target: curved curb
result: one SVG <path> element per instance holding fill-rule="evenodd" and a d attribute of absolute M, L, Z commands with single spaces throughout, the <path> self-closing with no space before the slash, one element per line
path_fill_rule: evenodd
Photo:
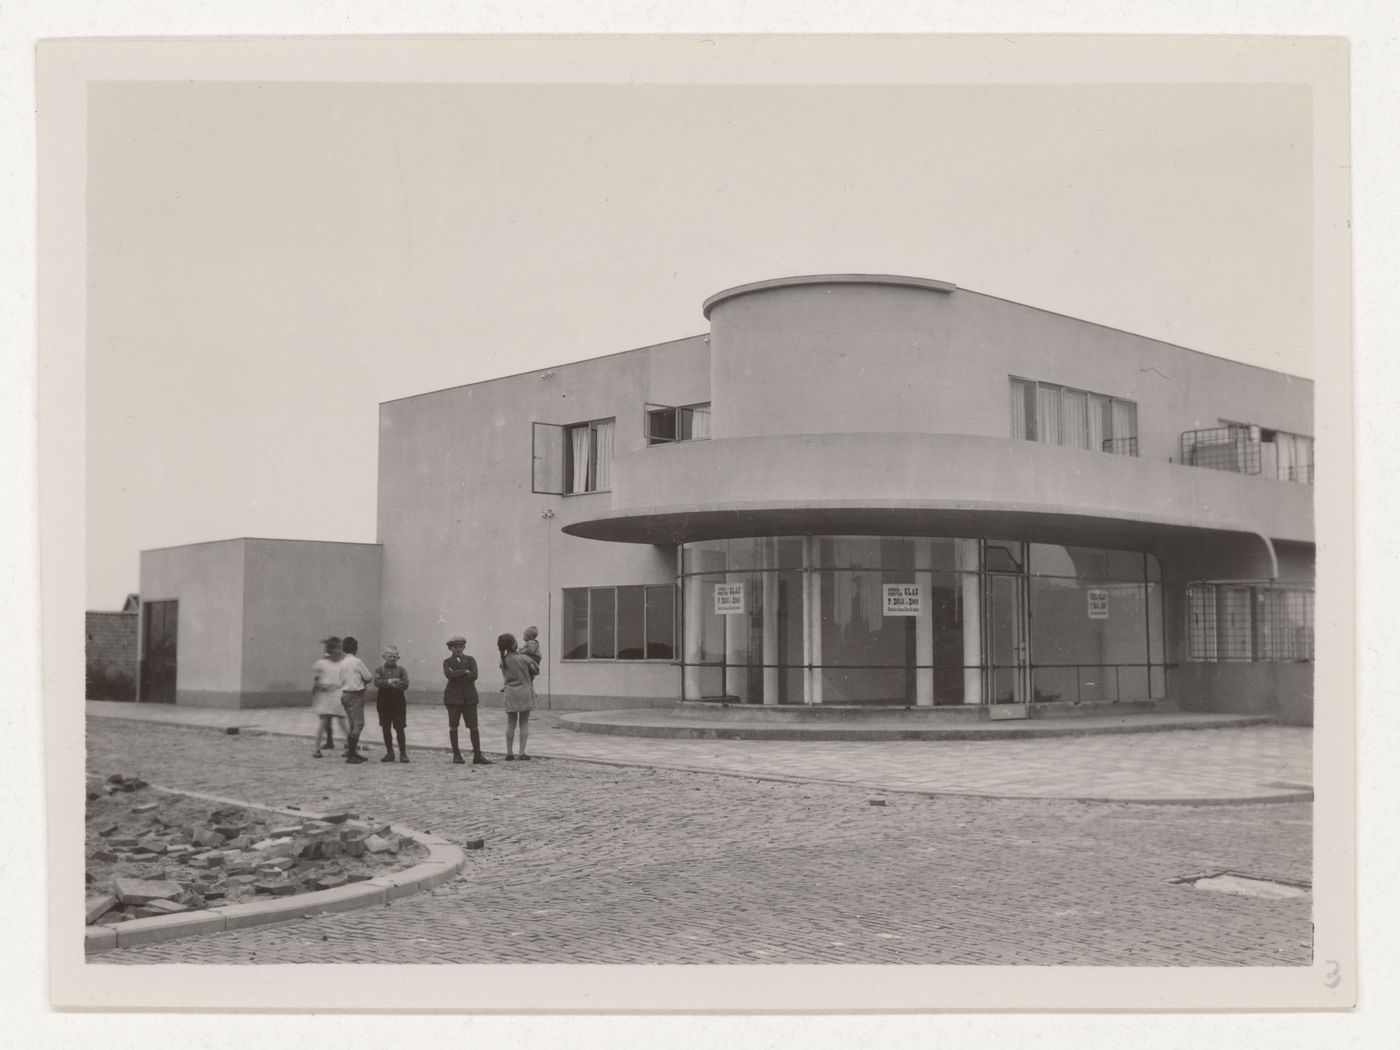
<path fill-rule="evenodd" d="M 179 938 L 258 926 L 382 904 L 441 884 L 461 870 L 465 862 L 465 850 L 438 836 L 391 824 L 389 829 L 396 835 L 409 838 L 428 849 L 428 857 L 412 868 L 322 891 L 110 924 L 85 927 L 85 955 L 90 955 L 113 949 L 162 942 Z M 148 786 L 155 791 L 303 819 L 319 819 L 325 815 L 311 811 L 259 805 L 236 799 L 154 785 Z"/>
<path fill-rule="evenodd" d="M 892 786 L 886 783 L 669 764 L 660 767 L 653 763 L 612 758 L 569 756 L 568 761 L 628 768 L 647 768 L 769 782 L 804 784 L 809 783 L 864 790 L 882 794 L 931 798 L 958 798 L 1036 802 L 1140 805 L 1145 806 L 1205 806 L 1260 805 L 1316 801 L 1312 789 L 1269 795 L 1166 797 L 1085 795 L 1015 794 L 985 791 L 970 791 L 945 788 Z"/>
<path fill-rule="evenodd" d="M 559 726 L 572 732 L 610 736 L 658 739 L 841 742 L 928 741 L 965 741 L 993 742 L 1016 740 L 1247 728 L 1270 723 L 1267 717 L 1243 716 L 1232 722 L 1156 722 L 1145 724 L 1075 725 L 1075 719 L 1029 719 L 1026 724 L 979 723 L 979 726 L 908 727 L 810 724 L 786 726 L 757 722 L 724 724 L 676 719 L 672 724 L 653 722 L 607 721 L 607 715 L 631 715 L 631 710 L 615 712 L 581 712 L 560 716 Z"/>

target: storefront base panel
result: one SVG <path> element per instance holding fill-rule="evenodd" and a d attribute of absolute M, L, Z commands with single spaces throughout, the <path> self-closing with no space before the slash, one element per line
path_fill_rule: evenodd
<path fill-rule="evenodd" d="M 176 706 L 228 709 L 259 709 L 310 706 L 310 691 L 309 687 L 304 691 L 286 692 L 247 692 L 178 690 L 176 696 Z"/>
<path fill-rule="evenodd" d="M 1313 667 L 1312 663 L 1230 662 L 1193 662 L 1183 664 L 1175 672 L 1176 679 L 1172 693 L 1179 699 L 1181 710 L 1217 713 L 1248 714 L 1266 714 L 1284 725 L 1313 725 Z"/>
<path fill-rule="evenodd" d="M 930 722 L 947 723 L 990 721 L 1005 713 L 1014 717 L 1034 719 L 1059 719 L 1173 712 L 1176 705 L 1160 700 L 1133 700 L 1116 702 L 1050 703 L 1023 705 L 990 705 L 894 706 L 825 704 L 819 705 L 769 705 L 687 701 L 675 706 L 677 716 L 700 721 L 764 723 L 814 723 L 906 722 L 917 724 Z"/>
<path fill-rule="evenodd" d="M 672 708 L 678 704 L 676 696 L 651 696 L 637 697 L 554 693 L 549 695 L 539 694 L 536 704 L 536 709 L 563 711 L 594 711 Z M 488 708 L 499 708 L 503 706 L 503 701 L 499 694 L 482 695 L 482 705 Z"/>
<path fill-rule="evenodd" d="M 678 702 L 676 696 L 622 696 L 554 693 L 547 695 L 540 691 L 535 706 L 535 710 L 576 711 L 597 711 L 666 708 L 674 707 Z M 409 705 L 442 708 L 442 695 L 440 691 L 411 691 L 408 695 Z M 494 688 L 480 691 L 480 703 L 483 708 L 498 709 L 503 708 L 503 698 Z M 372 690 L 368 707 L 373 708 Z"/>

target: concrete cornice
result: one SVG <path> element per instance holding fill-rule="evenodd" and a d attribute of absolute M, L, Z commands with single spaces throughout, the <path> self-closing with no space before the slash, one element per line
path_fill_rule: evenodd
<path fill-rule="evenodd" d="M 958 286 L 952 283 L 920 278 L 896 275 L 866 274 L 828 274 L 824 275 L 804 275 L 772 279 L 744 284 L 723 290 L 707 298 L 702 305 L 703 316 L 708 320 L 712 308 L 720 302 L 747 294 L 790 287 L 810 285 L 873 285 L 910 287 L 951 294 Z"/>

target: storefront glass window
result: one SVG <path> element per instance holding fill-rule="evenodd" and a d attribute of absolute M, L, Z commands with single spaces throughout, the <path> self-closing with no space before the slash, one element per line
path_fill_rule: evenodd
<path fill-rule="evenodd" d="M 1144 553 L 1040 544 L 924 537 L 816 536 L 707 541 L 682 548 L 684 697 L 740 703 L 811 703 L 916 706 L 994 702 L 1108 701 L 1162 696 L 1164 649 L 1157 562 Z"/>

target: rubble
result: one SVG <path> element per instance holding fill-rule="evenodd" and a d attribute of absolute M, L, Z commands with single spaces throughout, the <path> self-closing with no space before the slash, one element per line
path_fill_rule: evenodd
<path fill-rule="evenodd" d="M 179 895 L 183 888 L 177 883 L 165 880 L 151 880 L 124 878 L 116 878 L 113 883 L 115 896 L 121 903 L 141 905 L 151 901 Z"/>
<path fill-rule="evenodd" d="M 136 917 L 140 918 L 174 914 L 189 910 L 184 906 L 169 899 L 158 899 L 136 909 Z"/>
<path fill-rule="evenodd" d="M 113 894 L 105 893 L 93 896 L 89 896 L 86 900 L 86 924 L 91 925 L 117 905 L 117 899 Z"/>
<path fill-rule="evenodd" d="M 88 779 L 90 783 L 122 796 L 89 799 L 87 894 L 86 918 L 89 925 L 118 923 L 140 917 L 172 914 L 252 900 L 255 895 L 277 897 L 339 887 L 410 866 L 422 850 L 413 840 L 396 834 L 385 822 L 363 821 L 346 809 L 323 815 L 291 816 L 210 804 L 192 798 L 166 794 L 158 800 L 125 793 L 141 791 L 148 785 L 128 773 Z"/>

